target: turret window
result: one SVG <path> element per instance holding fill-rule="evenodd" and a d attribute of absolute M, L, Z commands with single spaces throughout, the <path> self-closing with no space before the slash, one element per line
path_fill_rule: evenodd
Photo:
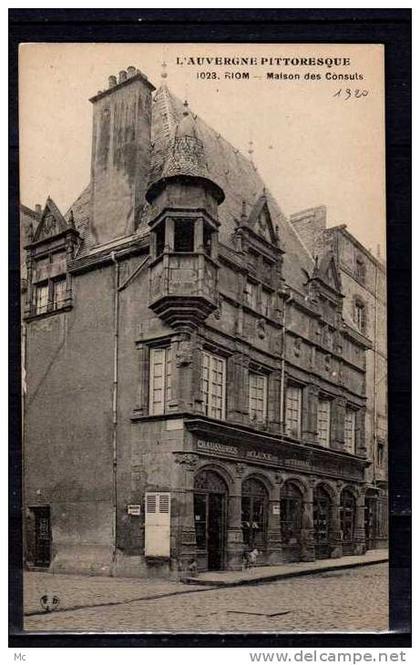
<path fill-rule="evenodd" d="M 204 252 L 209 256 L 211 256 L 212 242 L 212 231 L 210 227 L 206 224 L 204 224 L 203 227 L 203 242 Z"/>
<path fill-rule="evenodd" d="M 163 253 L 165 245 L 165 222 L 163 221 L 157 226 L 155 230 L 156 244 L 156 256 L 160 256 Z"/>
<path fill-rule="evenodd" d="M 190 253 L 194 252 L 194 223 L 190 220 L 175 220 L 174 227 L 174 251 L 182 253 Z"/>

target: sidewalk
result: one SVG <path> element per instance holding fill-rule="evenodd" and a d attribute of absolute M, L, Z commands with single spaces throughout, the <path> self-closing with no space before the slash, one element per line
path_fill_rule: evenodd
<path fill-rule="evenodd" d="M 59 597 L 59 606 L 53 613 L 91 607 L 119 605 L 138 601 L 170 596 L 175 594 L 190 593 L 195 590 L 194 586 L 188 587 L 175 581 L 155 579 L 121 578 L 97 576 L 56 574 L 45 572 L 34 572 L 24 571 L 24 614 L 28 616 L 32 615 L 45 614 L 40 603 L 41 596 L 46 594 Z M 201 587 L 196 587 L 200 591 L 206 590 Z"/>
<path fill-rule="evenodd" d="M 339 559 L 330 559 L 304 563 L 294 563 L 277 566 L 261 567 L 245 571 L 227 571 L 202 573 L 196 577 L 187 579 L 185 584 L 171 580 L 100 577 L 56 574 L 44 572 L 24 572 L 24 615 L 31 616 L 45 613 L 40 604 L 40 599 L 44 594 L 55 595 L 59 597 L 59 606 L 55 612 L 69 611 L 84 608 L 127 604 L 141 600 L 150 600 L 177 595 L 209 591 L 211 587 L 230 587 L 268 582 L 279 579 L 325 572 L 384 562 L 388 560 L 388 550 L 373 550 L 362 556 L 350 556 Z"/>
<path fill-rule="evenodd" d="M 240 585 L 246 585 L 267 582 L 287 578 L 336 570 L 352 568 L 359 566 L 388 562 L 388 550 L 382 550 L 370 550 L 366 554 L 358 556 L 347 556 L 336 559 L 326 559 L 309 562 L 301 562 L 284 564 L 276 566 L 270 566 L 256 567 L 250 570 L 234 571 L 215 571 L 202 573 L 197 577 L 186 578 L 186 583 L 202 586 L 230 587 Z"/>

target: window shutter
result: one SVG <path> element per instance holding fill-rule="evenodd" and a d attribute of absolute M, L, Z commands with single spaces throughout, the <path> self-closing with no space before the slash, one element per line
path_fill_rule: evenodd
<path fill-rule="evenodd" d="M 168 558 L 170 555 L 170 532 L 171 496 L 169 492 L 147 492 L 145 496 L 145 503 L 146 507 L 145 514 L 145 557 L 161 557 Z"/>
<path fill-rule="evenodd" d="M 157 495 L 155 494 L 150 494 L 150 493 L 146 495 L 146 513 L 149 514 L 154 514 L 156 513 L 157 501 Z"/>

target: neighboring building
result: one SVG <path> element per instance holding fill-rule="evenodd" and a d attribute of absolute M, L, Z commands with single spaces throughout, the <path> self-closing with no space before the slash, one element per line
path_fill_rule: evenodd
<path fill-rule="evenodd" d="M 262 564 L 364 553 L 366 546 L 367 471 L 370 465 L 365 436 L 367 335 L 342 319 L 347 306 L 334 253 L 314 261 L 260 178 L 255 166 L 162 86 L 157 92 L 140 71 L 130 68 L 93 98 L 93 139 L 91 183 L 64 217 L 49 198 L 27 249 L 28 283 L 25 308 L 28 389 L 25 402 L 25 453 L 26 565 L 57 571 L 128 575 L 185 574 L 196 569 L 241 569 L 244 549 L 258 547 Z"/>
<path fill-rule="evenodd" d="M 375 258 L 347 229 L 345 225 L 326 228 L 326 207 L 319 207 L 292 215 L 291 222 L 312 255 L 320 257 L 329 252 L 333 252 L 339 268 L 344 298 L 343 317 L 370 339 L 372 347 L 367 353 L 366 362 L 366 392 L 367 396 L 365 432 L 368 449 L 368 456 L 372 463 L 368 469 L 366 478 L 369 484 L 369 500 L 366 519 L 370 522 L 369 537 L 373 546 L 383 546 L 387 544 L 388 536 L 388 472 L 387 395 L 386 270 L 384 264 L 379 258 Z"/>

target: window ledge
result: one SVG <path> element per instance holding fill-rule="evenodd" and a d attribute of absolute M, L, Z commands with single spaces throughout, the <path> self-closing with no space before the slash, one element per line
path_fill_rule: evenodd
<path fill-rule="evenodd" d="M 23 321 L 30 322 L 34 320 L 38 320 L 46 318 L 69 311 L 73 308 L 73 304 L 68 304 L 58 308 L 49 311 L 36 314 L 31 313 L 23 317 Z"/>

